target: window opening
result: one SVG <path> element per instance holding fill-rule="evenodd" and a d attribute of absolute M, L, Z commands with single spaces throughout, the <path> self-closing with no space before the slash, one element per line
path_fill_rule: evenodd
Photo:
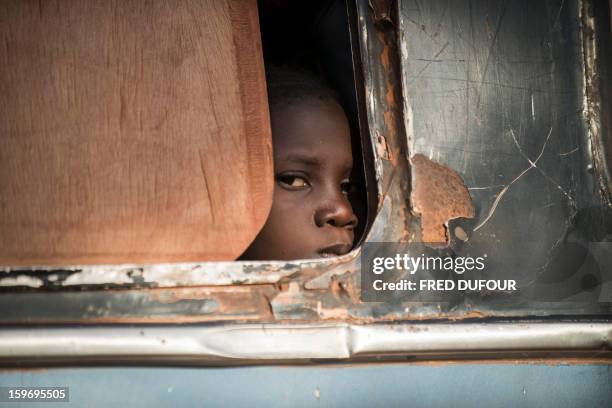
<path fill-rule="evenodd" d="M 342 181 L 343 186 L 338 186 L 347 196 L 351 207 L 343 207 L 342 203 L 325 197 L 313 198 L 312 208 L 307 208 L 308 202 L 304 201 L 303 207 L 294 211 L 296 225 L 289 228 L 297 227 L 302 221 L 303 229 L 293 236 L 290 231 L 281 234 L 281 217 L 274 204 L 269 221 L 253 244 L 244 255 L 242 259 L 289 259 L 339 255 L 347 253 L 346 239 L 336 242 L 344 229 L 336 227 L 350 226 L 354 246 L 360 242 L 365 232 L 368 221 L 367 195 L 365 185 L 365 168 L 358 117 L 356 87 L 346 2 L 330 0 L 304 3 L 267 1 L 259 1 L 260 19 L 264 56 L 267 71 L 273 136 L 275 132 L 291 133 L 297 131 L 280 125 L 283 115 L 292 115 L 287 111 L 280 112 L 275 105 L 283 107 L 291 103 L 290 99 L 323 99 L 335 100 L 344 112 L 335 112 L 348 120 L 353 163 L 350 180 Z M 303 188 L 313 193 L 303 196 L 312 198 L 316 195 L 316 181 L 305 181 L 291 174 L 282 175 L 283 163 L 275 163 L 276 188 L 282 193 L 288 182 L 305 184 Z M 311 248 L 301 252 L 290 243 L 274 242 L 271 236 L 276 232 L 276 238 L 284 239 L 278 235 L 285 235 L 289 241 L 302 240 L 300 244 L 307 246 L 314 241 L 329 241 L 332 246 L 316 250 L 310 256 Z M 335 165 L 342 158 L 343 146 L 332 134 L 318 141 L 327 145 L 327 153 L 333 151 Z M 317 119 L 316 109 L 311 106 L 303 108 L 314 116 L 312 122 L 305 124 L 305 128 L 310 127 L 313 135 L 319 130 L 323 133 L 334 133 L 332 128 L 315 129 L 325 115 L 324 111 Z M 280 143 L 278 134 L 274 145 L 277 161 L 288 143 Z M 275 194 L 275 199 L 282 200 L 289 194 Z M 320 232 L 333 229 L 326 237 L 321 237 Z M 307 220 L 310 211 L 314 220 Z M 312 146 L 306 149 L 316 153 Z M 328 95 L 325 88 L 335 95 Z M 290 120 L 289 126 L 297 122 Z M 294 190 L 301 188 L 293 185 Z"/>

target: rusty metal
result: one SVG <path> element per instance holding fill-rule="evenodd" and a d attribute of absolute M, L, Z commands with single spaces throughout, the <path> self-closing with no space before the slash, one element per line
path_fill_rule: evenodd
<path fill-rule="evenodd" d="M 421 236 L 422 242 L 447 244 L 449 240 L 447 230 L 449 221 L 461 217 L 470 218 L 474 217 L 474 208 L 469 193 L 460 176 L 453 170 L 448 167 L 435 162 L 420 154 L 416 154 L 411 157 L 412 171 L 412 191 L 411 200 L 413 211 L 421 216 L 421 225 L 422 231 Z"/>
<path fill-rule="evenodd" d="M 609 50 L 610 46 L 609 35 L 606 41 L 598 37 L 606 37 L 605 30 L 611 26 L 594 18 L 594 8 L 600 8 L 604 6 L 603 2 L 589 0 L 581 1 L 580 16 L 583 28 L 581 32 L 583 49 L 585 87 L 585 113 L 588 129 L 588 133 L 591 143 L 591 153 L 594 167 L 597 171 L 597 181 L 603 197 L 608 206 L 612 207 L 612 175 L 609 162 L 612 158 L 612 142 L 609 137 L 612 124 L 609 110 L 611 93 L 609 76 L 610 66 Z M 598 35 L 598 31 L 602 31 L 602 35 Z"/>

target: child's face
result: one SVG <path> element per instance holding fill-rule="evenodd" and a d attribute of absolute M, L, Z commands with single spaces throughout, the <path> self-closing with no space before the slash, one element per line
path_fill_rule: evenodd
<path fill-rule="evenodd" d="M 244 259 L 271 260 L 281 260 L 315 258 L 346 254 L 352 247 L 357 219 L 347 198 L 349 179 L 353 163 L 348 122 L 341 107 L 335 102 L 313 101 L 298 101 L 271 110 L 271 120 L 274 150 L 275 186 L 271 212 L 262 230 L 244 255 Z"/>

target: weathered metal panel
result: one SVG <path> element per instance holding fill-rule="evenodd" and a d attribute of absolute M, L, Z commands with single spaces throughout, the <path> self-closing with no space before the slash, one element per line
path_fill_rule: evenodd
<path fill-rule="evenodd" d="M 0 386 L 70 386 L 70 404 L 46 403 L 41 405 L 52 407 L 99 407 L 118 406 L 141 407 L 252 407 L 442 407 L 446 406 L 459 407 L 605 407 L 612 399 L 612 372 L 609 365 L 543 365 L 537 364 L 515 365 L 444 365 L 436 366 L 401 364 L 362 366 L 191 368 L 78 368 L 23 371 L 0 371 Z M 13 404 L 2 405 L 7 407 L 26 406 Z"/>
<path fill-rule="evenodd" d="M 424 2 L 405 0 L 400 3 L 399 20 L 406 125 L 412 166 L 427 159 L 455 170 L 467 188 L 473 202 L 475 214 L 466 209 L 459 216 L 448 213 L 453 202 L 430 193 L 411 204 L 421 215 L 422 238 L 437 237 L 443 233 L 456 255 L 487 254 L 487 279 L 513 277 L 524 290 L 511 294 L 474 293 L 463 298 L 463 304 L 475 310 L 522 310 L 529 315 L 537 309 L 559 310 L 574 302 L 583 302 L 584 308 L 610 314 L 610 307 L 600 297 L 601 289 L 612 279 L 610 259 L 595 263 L 588 243 L 611 240 L 612 220 L 607 193 L 601 186 L 610 182 L 593 157 L 595 137 L 601 138 L 598 113 L 600 88 L 588 85 L 598 76 L 595 51 L 587 52 L 595 37 L 593 16 L 585 14 L 591 1 L 458 1 L 438 0 Z M 429 178 L 432 172 L 415 172 L 413 167 L 413 194 L 436 187 Z M 441 208 L 445 216 L 434 225 L 426 218 L 431 209 Z"/>

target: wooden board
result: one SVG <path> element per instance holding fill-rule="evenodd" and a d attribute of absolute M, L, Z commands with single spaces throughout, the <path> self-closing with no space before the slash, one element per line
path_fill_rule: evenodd
<path fill-rule="evenodd" d="M 216 0 L 107 0 L 39 1 L 7 0 L 0 2 L 0 265 L 45 265 L 146 263 L 235 259 L 246 248 L 264 223 L 271 204 L 273 183 L 270 127 L 256 1 Z"/>

